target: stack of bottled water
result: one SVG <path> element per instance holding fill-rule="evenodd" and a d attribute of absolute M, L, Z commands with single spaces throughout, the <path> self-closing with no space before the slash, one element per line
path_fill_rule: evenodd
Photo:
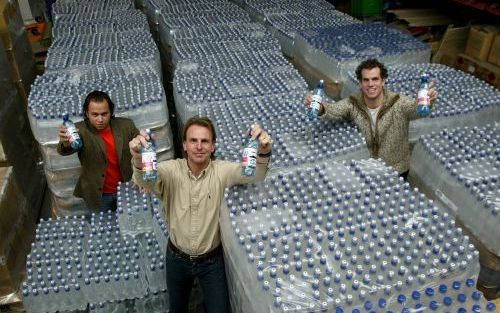
<path fill-rule="evenodd" d="M 227 25 L 221 24 L 215 24 L 206 26 L 185 28 L 177 30 L 172 36 L 173 40 L 172 45 L 174 47 L 177 40 L 190 39 L 202 39 L 209 38 L 213 40 L 251 39 L 261 38 L 265 40 L 271 38 L 271 33 L 262 25 L 255 23 L 236 23 Z"/>
<path fill-rule="evenodd" d="M 208 56 L 219 56 L 219 59 L 223 59 L 223 55 L 233 55 L 249 51 L 256 52 L 273 52 L 276 54 L 280 54 L 279 42 L 272 38 L 251 38 L 216 41 L 210 38 L 202 38 L 198 39 L 192 39 L 176 40 L 174 49 L 172 53 L 172 63 L 177 64 L 180 60 L 189 59 L 203 59 Z"/>
<path fill-rule="evenodd" d="M 88 241 L 88 251 L 86 251 L 87 262 L 84 267 L 86 274 L 82 287 L 89 303 L 98 303 L 102 302 L 135 298 L 146 294 L 148 287 L 142 263 L 141 253 L 139 241 L 135 239 L 124 239 L 121 234 L 114 213 L 108 212 L 108 218 L 115 222 L 103 224 L 99 227 L 92 228 L 92 232 Z"/>
<path fill-rule="evenodd" d="M 129 236 L 134 237 L 140 234 L 153 231 L 153 218 L 151 212 L 150 198 L 147 194 L 140 191 L 138 187 L 131 182 L 120 183 L 118 184 L 117 205 L 117 218 L 121 233 Z"/>
<path fill-rule="evenodd" d="M 317 70 L 334 80 L 347 80 L 348 73 L 354 70 L 361 61 L 368 58 L 376 58 L 387 65 L 396 64 L 428 63 L 430 56 L 430 51 L 429 47 L 412 36 L 384 24 L 372 23 L 370 24 L 353 24 L 340 26 L 326 27 L 313 32 L 307 31 L 297 33 L 295 40 L 295 55 Z"/>
<path fill-rule="evenodd" d="M 467 73 L 459 71 L 442 64 L 402 64 L 388 66 L 388 78 L 385 84 L 388 90 L 406 95 L 416 100 L 420 76 L 424 73 L 429 73 L 431 81 L 435 82 L 436 88 L 440 91 L 429 118 L 415 120 L 410 123 L 410 140 L 415 141 L 422 135 L 448 128 L 467 126 L 482 125 L 498 121 L 500 114 L 500 92 L 494 87 L 483 81 L 478 79 Z M 346 97 L 359 91 L 358 82 L 354 72 L 350 72 L 341 95 Z"/>
<path fill-rule="evenodd" d="M 172 45 L 173 38 L 178 30 L 186 28 L 211 26 L 217 24 L 229 25 L 232 24 L 249 23 L 250 19 L 247 13 L 235 6 L 228 8 L 220 8 L 222 9 L 214 8 L 213 10 L 200 12 L 194 11 L 190 12 L 176 13 L 162 14 L 159 27 L 161 42 L 164 46 L 168 45 Z"/>
<path fill-rule="evenodd" d="M 335 10 L 334 6 L 327 2 L 322 0 L 307 1 L 307 2 L 297 0 L 293 1 L 273 1 L 251 0 L 246 0 L 239 4 L 250 14 L 252 19 L 269 26 L 274 36 L 279 40 L 283 53 L 288 56 L 294 57 L 294 41 L 296 33 L 313 31 L 319 28 L 334 26 L 347 25 L 361 22 L 344 13 Z"/>
<path fill-rule="evenodd" d="M 468 127 L 448 129 L 422 136 L 416 145 L 412 157 L 413 175 L 419 183 L 441 200 L 486 247 L 496 255 L 500 255 L 500 243 L 498 239 L 498 227 L 500 220 L 500 208 L 498 200 L 500 195 L 500 151 L 499 147 L 500 137 L 500 131 L 497 124 L 480 127 Z"/>
<path fill-rule="evenodd" d="M 155 234 L 152 232 L 146 232 L 139 243 L 142 245 L 143 261 L 143 266 L 148 282 L 148 288 L 151 292 L 155 292 L 167 289 L 166 280 L 165 255 L 164 253 L 166 245 L 162 248 L 156 238 Z"/>
<path fill-rule="evenodd" d="M 53 14 L 56 20 L 60 17 L 69 14 L 84 13 L 108 11 L 120 11 L 129 10 L 133 9 L 133 0 L 99 0 L 83 1 L 85 2 L 74 0 L 58 0 L 52 7 Z"/>
<path fill-rule="evenodd" d="M 160 232 L 144 231 L 134 239 L 125 231 L 121 232 L 120 214 L 111 211 L 91 214 L 90 225 L 84 217 L 67 217 L 54 220 L 41 221 L 36 230 L 35 240 L 27 259 L 27 278 L 23 285 L 24 306 L 27 312 L 81 312 L 119 312 L 165 312 L 168 307 L 168 298 L 166 291 L 165 251 L 168 235 L 163 206 L 157 198 L 146 196 L 147 213 Z M 133 203 L 135 199 L 125 199 Z M 127 197 L 135 193 L 130 192 Z"/>
<path fill-rule="evenodd" d="M 174 82 L 174 96 L 177 112 L 183 122 L 196 113 L 199 107 L 207 106 L 214 102 L 223 101 L 229 106 L 234 106 L 233 101 L 240 99 L 247 99 L 267 95 L 275 95 L 282 94 L 285 99 L 287 94 L 306 90 L 306 85 L 303 79 L 293 67 L 289 66 L 274 68 L 256 68 L 234 69 L 229 68 L 218 72 L 201 72 L 195 75 L 181 71 L 175 73 Z"/>
<path fill-rule="evenodd" d="M 354 309 L 365 310 L 366 302 L 377 303 L 383 298 L 389 304 L 396 303 L 399 294 L 409 295 L 414 291 L 424 292 L 427 287 L 438 281 L 445 284 L 478 276 L 478 253 L 468 238 L 450 215 L 439 210 L 434 203 L 402 180 L 394 170 L 373 159 L 341 164 L 329 161 L 290 169 L 268 177 L 264 182 L 234 187 L 226 192 L 227 208 L 221 216 L 221 232 L 225 245 L 226 259 L 232 285 L 243 285 L 238 299 L 234 299 L 241 312 L 306 311 L 349 312 Z"/>
<path fill-rule="evenodd" d="M 66 35 L 58 36 L 52 43 L 51 48 L 60 51 L 73 50 L 77 48 L 85 49 L 84 48 L 97 46 L 102 47 L 122 46 L 138 44 L 146 45 L 151 44 L 153 39 L 149 31 L 140 29 L 136 30 L 132 30 L 114 33 L 110 32 L 104 33 L 83 34 L 78 36 Z"/>
<path fill-rule="evenodd" d="M 83 218 L 75 217 L 65 219 L 41 221 L 36 230 L 35 240 L 32 244 L 31 252 L 28 256 L 26 265 L 27 277 L 22 287 L 25 309 L 29 312 L 53 312 L 65 310 L 77 310 L 87 308 L 87 299 L 82 295 L 84 264 L 84 252 L 87 246 L 90 230 L 88 223 Z"/>
<path fill-rule="evenodd" d="M 121 32 L 133 30 L 148 30 L 148 26 L 146 16 L 139 11 L 135 10 L 127 10 L 125 11 L 121 11 L 108 13 L 104 12 L 98 13 L 94 13 L 97 11 L 88 12 L 84 12 L 61 16 L 60 18 L 57 18 L 52 32 L 55 38 L 66 35 L 67 36 L 74 36 L 97 33 Z"/>

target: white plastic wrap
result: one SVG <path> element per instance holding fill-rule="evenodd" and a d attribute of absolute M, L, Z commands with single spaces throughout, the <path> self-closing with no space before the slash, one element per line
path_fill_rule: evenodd
<path fill-rule="evenodd" d="M 422 291 L 426 288 L 436 286 L 436 282 L 445 283 L 477 276 L 479 268 L 477 251 L 447 213 L 440 212 L 425 196 L 412 189 L 398 177 L 396 172 L 377 161 L 352 162 L 350 167 L 332 161 L 279 173 L 271 176 L 261 183 L 232 188 L 226 192 L 227 205 L 221 211 L 221 231 L 226 253 L 230 284 L 238 287 L 239 295 L 232 293 L 232 301 L 238 312 L 289 312 L 328 311 L 362 309 L 368 300 L 375 304 L 383 297 L 388 307 L 397 303 L 398 294 L 410 294 L 415 290 Z"/>
<path fill-rule="evenodd" d="M 457 216 L 470 231 L 495 255 L 500 256 L 500 246 L 498 226 L 500 222 L 499 190 L 500 168 L 498 162 L 498 143 L 500 139 L 500 132 L 497 125 L 490 125 L 485 127 L 461 128 L 446 130 L 421 137 L 413 150 L 411 164 L 411 176 L 416 178 L 423 186 L 448 207 L 451 213 Z"/>

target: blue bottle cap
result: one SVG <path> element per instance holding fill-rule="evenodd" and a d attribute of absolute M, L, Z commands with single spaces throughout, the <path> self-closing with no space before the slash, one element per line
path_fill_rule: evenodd
<path fill-rule="evenodd" d="M 418 291 L 413 291 L 412 294 L 412 299 L 415 300 L 419 300 L 421 296 L 420 292 Z"/>
<path fill-rule="evenodd" d="M 439 308 L 439 304 L 435 301 L 434 300 L 430 302 L 429 306 L 431 310 L 437 310 Z"/>
<path fill-rule="evenodd" d="M 430 297 L 434 295 L 434 289 L 429 287 L 430 288 L 426 288 L 425 290 L 425 294 Z"/>
<path fill-rule="evenodd" d="M 457 296 L 457 300 L 462 303 L 464 303 L 467 299 L 466 295 L 464 294 L 460 294 Z"/>
<path fill-rule="evenodd" d="M 445 284 L 441 284 L 439 287 L 439 292 L 442 293 L 446 293 L 448 288 Z"/>
<path fill-rule="evenodd" d="M 453 301 L 452 302 L 452 298 L 447 296 L 448 297 L 444 297 L 443 300 L 444 305 L 449 306 L 451 305 Z"/>
<path fill-rule="evenodd" d="M 475 305 L 472 306 L 472 312 L 476 313 L 480 313 L 481 312 L 481 308 L 480 305 L 475 304 Z"/>
<path fill-rule="evenodd" d="M 406 296 L 401 294 L 399 296 L 398 294 L 397 301 L 398 303 L 402 304 L 406 302 Z"/>
<path fill-rule="evenodd" d="M 371 309 L 373 306 L 372 302 L 370 301 L 366 301 L 364 305 L 364 308 L 367 310 L 371 310 Z"/>
<path fill-rule="evenodd" d="M 382 299 L 379 299 L 378 304 L 380 308 L 385 308 L 387 304 L 387 302 L 384 298 L 380 298 Z"/>
<path fill-rule="evenodd" d="M 464 308 L 462 307 L 458 309 L 457 312 L 458 313 L 467 313 L 467 310 Z"/>
<path fill-rule="evenodd" d="M 456 290 L 460 289 L 461 287 L 461 283 L 458 281 L 454 281 L 452 284 L 452 288 Z"/>
<path fill-rule="evenodd" d="M 482 295 L 479 291 L 474 291 L 472 294 L 472 299 L 476 301 L 480 300 L 480 299 Z"/>
<path fill-rule="evenodd" d="M 342 308 L 341 307 L 337 307 L 335 310 L 336 313 L 343 313 L 344 312 Z"/>
<path fill-rule="evenodd" d="M 488 312 L 492 312 L 496 311 L 496 305 L 493 303 L 492 302 L 488 302 L 486 306 L 486 308 Z"/>
<path fill-rule="evenodd" d="M 466 280 L 466 285 L 469 287 L 473 287 L 475 285 L 475 281 L 472 279 L 470 278 Z"/>
<path fill-rule="evenodd" d="M 358 309 L 354 309 L 353 308 L 352 313 L 360 313 L 362 312 Z"/>

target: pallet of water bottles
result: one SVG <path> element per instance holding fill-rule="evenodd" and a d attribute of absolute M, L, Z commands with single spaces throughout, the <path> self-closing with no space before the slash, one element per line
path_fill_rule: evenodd
<path fill-rule="evenodd" d="M 239 291 L 231 294 L 233 309 L 238 312 L 389 312 L 413 312 L 424 310 L 459 312 L 473 309 L 494 312 L 496 306 L 488 303 L 474 287 L 479 269 L 478 252 L 463 231 L 449 214 L 436 207 L 433 202 L 398 176 L 394 170 L 375 160 L 347 162 L 319 162 L 314 165 L 290 168 L 271 175 L 263 182 L 233 187 L 226 192 L 225 197 L 227 204 L 221 212 L 221 232 L 224 243 L 229 284 Z"/>
<path fill-rule="evenodd" d="M 53 14 L 55 21 L 60 17 L 71 14 L 82 13 L 94 13 L 98 11 L 101 12 L 110 12 L 125 11 L 133 9 L 133 0 L 92 0 L 88 1 L 64 0 L 59 0 L 53 4 L 52 9 Z"/>
<path fill-rule="evenodd" d="M 451 213 L 457 217 L 491 253 L 500 257 L 500 247 L 498 225 L 500 225 L 500 209 L 498 202 L 500 191 L 500 158 L 499 153 L 500 131 L 497 124 L 469 127 L 461 127 L 433 132 L 420 138 L 415 146 L 412 156 L 412 177 L 432 195 L 444 203 Z"/>
<path fill-rule="evenodd" d="M 497 122 L 500 118 L 500 92 L 492 86 L 464 72 L 458 71 L 445 65 L 437 64 L 421 63 L 419 64 L 409 64 L 389 65 L 386 86 L 388 90 L 406 95 L 412 98 L 416 98 L 421 76 L 427 74 L 430 80 L 435 82 L 438 94 L 434 107 L 428 118 L 410 121 L 410 129 L 409 133 L 411 141 L 416 141 L 420 136 L 447 128 L 470 126 L 478 126 Z M 346 97 L 359 91 L 359 83 L 354 72 L 350 72 L 349 77 L 345 82 L 341 97 Z"/>
<path fill-rule="evenodd" d="M 134 300 L 137 312 L 166 312 L 167 306 L 165 266 L 164 262 L 168 233 L 162 204 L 157 198 L 141 192 L 130 183 L 124 183 L 119 186 L 117 212 L 108 212 L 92 213 L 89 223 L 85 217 L 75 216 L 43 221 L 38 225 L 26 266 L 27 276 L 22 288 L 25 308 L 27 312 L 49 312 L 79 310 L 85 310 L 89 304 L 90 312 L 102 312 L 103 307 L 119 307 L 129 305 L 130 301 L 123 300 Z M 149 307 L 153 306 L 160 307 L 153 311 L 139 309 L 143 306 Z"/>
<path fill-rule="evenodd" d="M 430 49 L 416 38 L 383 24 L 371 23 L 373 24 L 353 24 L 321 28 L 313 32 L 298 32 L 295 38 L 295 49 L 294 55 L 298 56 L 304 60 L 310 65 L 333 80 L 339 80 L 344 81 L 348 79 L 348 74 L 353 71 L 362 60 L 370 58 L 376 58 L 387 65 L 397 64 L 427 63 L 430 58 Z"/>

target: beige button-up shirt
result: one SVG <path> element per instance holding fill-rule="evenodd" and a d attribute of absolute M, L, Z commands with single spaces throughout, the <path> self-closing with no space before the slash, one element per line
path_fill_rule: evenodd
<path fill-rule="evenodd" d="M 224 194 L 225 188 L 235 185 L 264 180 L 267 172 L 267 164 L 257 164 L 257 172 L 255 177 L 241 176 L 241 167 L 239 163 L 215 160 L 210 162 L 206 169 L 202 171 L 198 177 L 194 176 L 188 167 L 186 159 L 177 159 L 158 163 L 158 178 L 156 182 L 143 182 L 142 171 L 133 166 L 134 170 L 133 179 L 135 183 L 148 189 L 158 196 L 162 201 L 165 207 L 170 239 L 177 248 L 190 255 L 199 255 L 210 251 L 217 247 L 221 242 L 219 221 L 220 207 Z"/>

